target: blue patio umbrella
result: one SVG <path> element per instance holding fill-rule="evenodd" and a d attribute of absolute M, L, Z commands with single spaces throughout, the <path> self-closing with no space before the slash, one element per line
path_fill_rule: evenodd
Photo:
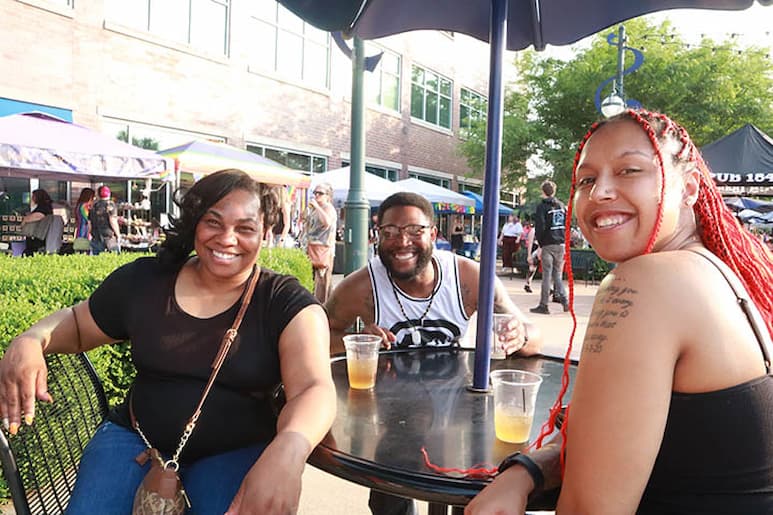
<path fill-rule="evenodd" d="M 754 0 L 649 0 L 645 2 L 613 0 L 589 0 L 582 2 L 575 0 L 278 0 L 285 6 L 307 21 L 324 30 L 354 33 L 364 39 L 372 39 L 413 30 L 429 29 L 459 32 L 490 42 L 490 64 L 484 192 L 479 299 L 475 365 L 472 388 L 476 390 L 488 390 L 488 381 L 496 260 L 497 205 L 500 181 L 504 90 L 502 76 L 502 65 L 505 47 L 511 50 L 521 50 L 532 45 L 538 50 L 544 49 L 546 44 L 563 45 L 572 43 L 614 24 L 636 16 L 667 9 L 688 8 L 739 10 L 750 7 Z M 763 5 L 771 5 L 773 0 L 757 0 Z"/>

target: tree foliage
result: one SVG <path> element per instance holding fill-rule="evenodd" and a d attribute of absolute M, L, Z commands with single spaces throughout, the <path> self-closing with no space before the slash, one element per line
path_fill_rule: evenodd
<path fill-rule="evenodd" d="M 698 147 L 713 142 L 749 122 L 766 132 L 773 133 L 773 61 L 769 56 L 771 49 L 738 47 L 729 42 L 717 43 L 706 39 L 698 46 L 686 44 L 667 21 L 657 27 L 642 19 L 626 21 L 627 45 L 644 51 L 644 64 L 637 71 L 624 77 L 625 96 L 638 101 L 647 109 L 666 113 L 685 126 Z M 577 145 L 590 125 L 600 117 L 594 106 L 594 93 L 601 83 L 616 74 L 617 48 L 606 43 L 606 36 L 617 28 L 610 28 L 598 34 L 588 48 L 578 51 L 572 60 L 564 61 L 527 51 L 518 57 L 516 64 L 521 82 L 507 93 L 504 123 L 503 168 L 503 184 L 522 184 L 526 179 L 526 160 L 534 153 L 548 164 L 559 187 L 559 197 L 568 197 L 572 163 Z M 460 147 L 474 171 L 481 170 L 484 156 L 485 126 L 474 127 L 469 139 Z M 626 66 L 632 62 L 630 51 L 626 53 Z M 612 92 L 609 86 L 602 93 L 602 98 Z M 527 190 L 530 198 L 535 188 L 531 184 Z M 541 177 L 528 182 L 541 183 Z"/>

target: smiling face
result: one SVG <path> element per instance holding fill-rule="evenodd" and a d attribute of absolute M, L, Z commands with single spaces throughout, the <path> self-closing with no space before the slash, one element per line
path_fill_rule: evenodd
<path fill-rule="evenodd" d="M 259 199 L 252 193 L 245 190 L 237 189 L 225 196 L 208 210 L 196 225 L 194 247 L 201 265 L 206 272 L 222 279 L 232 278 L 241 274 L 248 274 L 256 261 L 262 240 L 262 228 Z"/>
<path fill-rule="evenodd" d="M 391 225 L 402 227 L 409 225 L 415 225 L 430 226 L 417 236 L 412 236 L 405 231 L 398 231 L 398 235 L 393 238 L 385 238 L 384 231 L 380 231 L 380 238 L 378 248 L 378 254 L 383 264 L 394 278 L 401 280 L 410 280 L 414 278 L 426 269 L 431 260 L 434 242 L 437 234 L 437 229 L 433 224 L 433 220 L 429 219 L 420 208 L 412 206 L 394 206 L 386 210 L 381 217 L 380 227 Z"/>
<path fill-rule="evenodd" d="M 602 125 L 586 143 L 577 165 L 574 208 L 581 230 L 591 245 L 603 259 L 613 262 L 621 262 L 644 253 L 658 217 L 661 186 L 661 168 L 655 150 L 643 129 L 632 120 L 619 120 Z M 687 222 L 692 207 L 685 207 L 685 175 L 672 162 L 674 142 L 670 142 L 660 148 L 665 162 L 666 183 L 663 204 L 663 217 L 653 251 L 667 250 L 680 232 L 692 229 Z"/>

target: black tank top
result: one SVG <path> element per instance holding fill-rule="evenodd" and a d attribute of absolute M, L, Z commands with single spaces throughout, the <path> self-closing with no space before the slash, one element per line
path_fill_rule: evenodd
<path fill-rule="evenodd" d="M 770 374 L 769 357 L 770 336 L 756 309 L 751 313 L 745 310 L 765 356 L 768 375 L 722 390 L 695 394 L 673 393 L 663 440 L 647 486 L 638 509 L 637 515 L 700 514 L 760 514 L 773 513 L 773 378 Z M 747 293 L 717 258 L 701 251 L 697 253 L 705 257 L 715 265 L 729 282 L 742 306 L 743 300 L 749 301 Z"/>

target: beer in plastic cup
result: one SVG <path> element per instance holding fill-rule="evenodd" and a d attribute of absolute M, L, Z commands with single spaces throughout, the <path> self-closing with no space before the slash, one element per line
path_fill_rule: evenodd
<path fill-rule="evenodd" d="M 369 389 L 375 386 L 378 358 L 378 354 L 381 344 L 381 337 L 376 335 L 366 334 L 352 334 L 343 337 L 347 360 L 347 369 L 350 387 L 356 389 Z"/>
<path fill-rule="evenodd" d="M 497 438 L 503 441 L 511 443 L 523 443 L 528 441 L 533 421 L 537 395 L 542 379 L 539 375 L 526 371 L 505 369 L 493 371 L 490 375 L 494 393 L 495 414 L 494 412 L 495 430 Z"/>

